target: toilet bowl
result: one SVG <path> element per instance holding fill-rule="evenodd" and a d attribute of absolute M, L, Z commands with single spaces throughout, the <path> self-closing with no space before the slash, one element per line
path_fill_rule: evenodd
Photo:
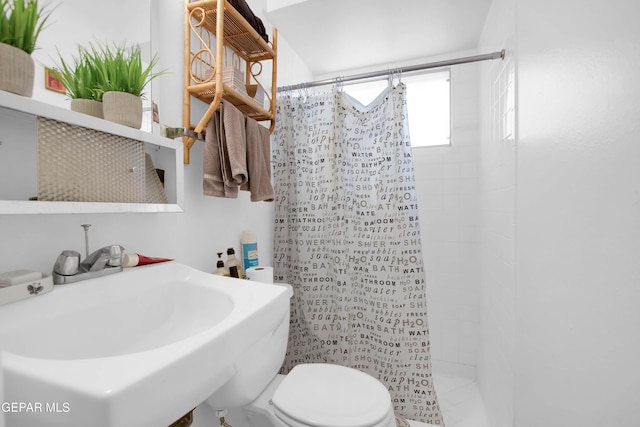
<path fill-rule="evenodd" d="M 325 364 L 304 364 L 294 367 L 287 376 L 278 375 L 256 399 L 244 408 L 252 426 L 289 427 L 395 427 L 395 418 L 389 393 L 379 381 L 369 375 L 354 369 L 337 365 Z"/>
<path fill-rule="evenodd" d="M 248 347 L 228 373 L 228 381 L 205 401 L 215 412 L 241 408 L 254 427 L 395 427 L 395 420 L 390 396 L 384 385 L 373 377 L 358 370 L 338 365 L 322 363 L 296 365 L 286 376 L 278 374 L 286 353 L 289 328 L 289 308 L 282 305 L 281 315 L 265 336 Z M 290 289 L 289 298 L 293 295 L 292 287 L 283 283 L 264 286 L 285 286 Z"/>

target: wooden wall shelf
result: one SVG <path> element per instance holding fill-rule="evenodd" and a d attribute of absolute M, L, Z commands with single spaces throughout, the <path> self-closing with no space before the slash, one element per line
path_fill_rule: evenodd
<path fill-rule="evenodd" d="M 185 82 L 183 120 L 183 126 L 193 130 L 197 133 L 203 133 L 208 123 L 223 99 L 230 102 L 246 116 L 258 121 L 270 121 L 270 131 L 275 127 L 275 108 L 277 84 L 277 29 L 273 27 L 271 43 L 267 43 L 239 12 L 232 7 L 228 0 L 207 0 L 193 1 L 185 0 L 185 57 L 184 64 Z M 192 112 L 191 103 L 192 97 L 206 103 L 209 107 L 196 124 L 192 124 Z M 222 69 L 226 72 L 241 69 L 244 64 L 244 82 L 239 85 L 230 84 L 223 74 Z M 263 64 L 271 64 L 271 89 L 266 91 L 258 79 L 264 70 Z M 257 85 L 264 94 L 264 103 L 256 102 L 244 89 L 245 85 Z M 184 137 L 184 164 L 190 163 L 190 150 L 195 142 L 194 138 Z"/>

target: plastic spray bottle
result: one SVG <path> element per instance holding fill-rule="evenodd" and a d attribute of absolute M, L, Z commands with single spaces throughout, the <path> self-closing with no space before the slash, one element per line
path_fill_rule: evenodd
<path fill-rule="evenodd" d="M 241 244 L 242 248 L 243 266 L 243 273 L 246 278 L 246 269 L 257 266 L 259 265 L 258 253 L 257 240 L 255 232 L 250 230 L 246 230 L 242 232 Z"/>

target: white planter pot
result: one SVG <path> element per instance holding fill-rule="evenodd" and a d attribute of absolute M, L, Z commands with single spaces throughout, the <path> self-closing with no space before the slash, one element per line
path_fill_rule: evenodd
<path fill-rule="evenodd" d="M 27 97 L 31 97 L 33 93 L 34 81 L 34 62 L 31 56 L 22 50 L 0 42 L 0 90 L 6 91 Z"/>
<path fill-rule="evenodd" d="M 103 113 L 104 119 L 130 127 L 140 129 L 142 122 L 142 101 L 140 97 L 128 93 L 122 92 L 110 91 L 103 94 L 102 102 L 103 106 Z"/>

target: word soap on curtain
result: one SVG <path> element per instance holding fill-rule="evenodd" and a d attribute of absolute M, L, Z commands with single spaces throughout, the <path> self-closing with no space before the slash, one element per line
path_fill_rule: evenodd
<path fill-rule="evenodd" d="M 290 283 L 295 289 L 291 302 L 291 324 L 288 348 L 282 374 L 301 363 L 328 362 L 356 368 L 379 379 L 390 391 L 396 412 L 408 418 L 439 425 L 443 423 L 432 380 L 425 288 L 425 276 L 422 258 L 414 175 L 407 121 L 405 85 L 386 88 L 369 106 L 364 106 L 347 94 L 335 88 L 330 92 L 300 97 L 290 92 L 280 93 L 277 104 L 277 117 L 273 140 L 275 203 L 274 281 Z"/>

